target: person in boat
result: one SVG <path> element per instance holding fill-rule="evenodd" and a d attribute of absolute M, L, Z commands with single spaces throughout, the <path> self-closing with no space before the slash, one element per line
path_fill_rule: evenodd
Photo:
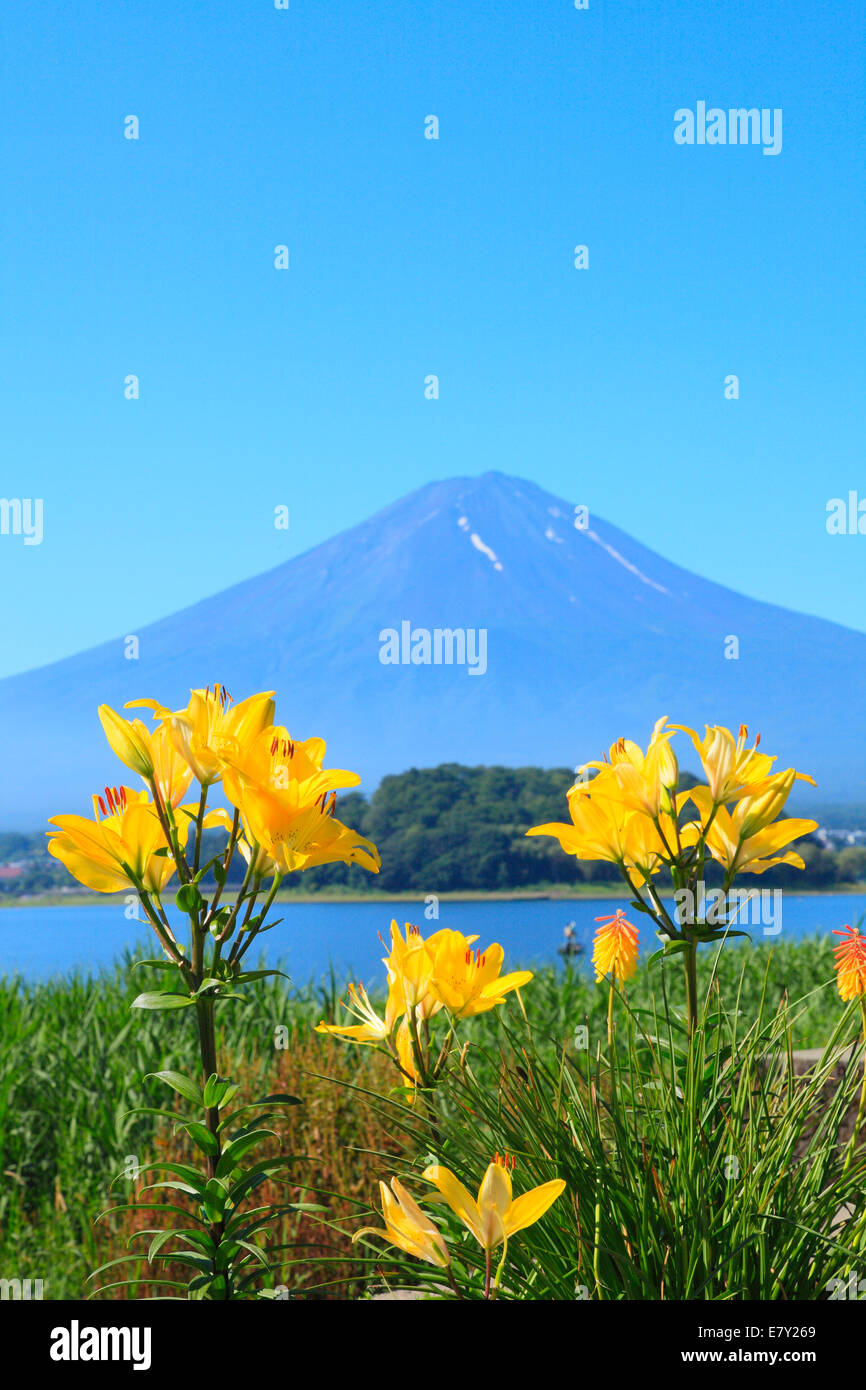
<path fill-rule="evenodd" d="M 565 925 L 563 932 L 564 939 L 562 945 L 559 949 L 561 954 L 578 954 L 584 949 L 577 938 L 576 923 L 572 921 Z"/>

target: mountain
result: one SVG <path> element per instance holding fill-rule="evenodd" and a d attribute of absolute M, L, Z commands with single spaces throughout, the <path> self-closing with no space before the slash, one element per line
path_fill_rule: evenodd
<path fill-rule="evenodd" d="M 800 795 L 800 804 L 862 798 L 866 769 L 864 742 L 866 635 L 749 598 L 699 577 L 657 555 L 599 517 L 575 517 L 575 506 L 527 481 L 492 473 L 431 483 L 309 552 L 140 630 L 139 659 L 125 660 L 122 637 L 60 662 L 0 681 L 0 829 L 32 828 L 57 811 L 89 810 L 89 793 L 122 774 L 103 739 L 96 706 L 151 695 L 180 708 L 190 687 L 223 682 L 236 699 L 261 688 L 277 691 L 278 716 L 299 738 L 319 733 L 328 740 L 328 764 L 359 771 L 368 792 L 384 774 L 448 761 L 570 767 L 597 755 L 622 733 L 643 742 L 660 714 L 702 729 L 704 722 L 747 725 L 780 760 L 816 775 L 821 790 Z M 434 629 L 486 630 L 486 669 L 481 674 L 480 647 L 469 647 L 478 673 L 467 664 L 435 664 Z M 404 623 L 432 634 L 415 640 L 417 665 L 397 646 Z M 732 637 L 740 644 L 738 660 L 724 657 Z M 698 761 L 685 746 L 682 765 L 695 770 Z M 398 665 L 379 659 L 393 649 Z"/>

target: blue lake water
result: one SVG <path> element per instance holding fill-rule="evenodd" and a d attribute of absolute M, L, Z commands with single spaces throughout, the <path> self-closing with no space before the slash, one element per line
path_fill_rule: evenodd
<path fill-rule="evenodd" d="M 380 934 L 387 939 L 391 919 L 418 924 L 425 935 L 442 926 L 478 935 L 481 948 L 496 940 L 504 945 L 510 967 L 556 961 L 565 923 L 574 920 L 577 938 L 589 949 L 598 915 L 611 915 L 618 905 L 628 910 L 627 900 L 441 902 L 439 921 L 425 920 L 423 899 L 390 903 L 302 903 L 282 905 L 273 912 L 283 923 L 259 938 L 248 956 L 284 964 L 299 985 L 321 977 L 332 965 L 340 981 L 350 975 L 370 983 L 382 979 Z M 160 955 L 155 936 L 146 925 L 126 917 L 123 905 L 109 903 L 95 906 L 20 907 L 0 910 L 0 974 L 19 974 L 33 981 L 72 970 L 93 971 L 112 964 L 124 950 L 146 943 L 146 955 Z M 780 931 L 768 935 L 761 925 L 744 924 L 755 942 L 793 940 L 829 932 L 859 918 L 866 910 L 866 896 L 859 894 L 796 895 L 783 894 Z M 630 912 L 630 919 L 640 927 L 642 949 L 647 952 L 659 947 L 649 919 Z M 169 917 L 180 924 L 180 916 L 171 910 Z"/>

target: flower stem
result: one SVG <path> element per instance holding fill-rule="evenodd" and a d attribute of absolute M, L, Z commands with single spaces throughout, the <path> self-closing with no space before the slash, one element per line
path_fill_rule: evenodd
<path fill-rule="evenodd" d="M 857 1117 L 849 1144 L 845 1162 L 843 1168 L 843 1175 L 847 1172 L 855 1153 L 866 1110 L 866 996 L 861 995 L 860 1001 L 861 1015 L 863 1021 L 864 1063 L 863 1080 Z"/>
<path fill-rule="evenodd" d="M 698 1007 L 697 1003 L 698 995 L 697 972 L 697 942 L 691 940 L 684 954 L 684 965 L 686 993 L 688 1016 L 688 1025 L 689 1039 L 693 1038 L 698 1026 Z"/>

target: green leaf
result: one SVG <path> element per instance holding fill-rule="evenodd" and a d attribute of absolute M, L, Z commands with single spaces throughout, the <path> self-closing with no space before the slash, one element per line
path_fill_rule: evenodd
<path fill-rule="evenodd" d="M 234 1140 L 226 1146 L 219 1160 L 216 1170 L 216 1177 L 226 1177 L 237 1165 L 241 1158 L 248 1152 L 262 1143 L 266 1139 L 274 1136 L 274 1131 L 263 1129 L 257 1129 Z"/>
<path fill-rule="evenodd" d="M 291 977 L 281 970 L 273 969 L 266 970 L 258 970 L 239 973 L 235 978 L 235 983 L 243 983 L 261 979 L 271 976 L 279 976 L 290 981 Z"/>
<path fill-rule="evenodd" d="M 229 1078 L 224 1078 L 214 1072 L 206 1081 L 203 1092 L 203 1103 L 208 1108 L 218 1108 L 225 1103 L 225 1096 L 230 1091 L 234 1094 L 237 1089 L 236 1084 L 231 1082 Z"/>
<path fill-rule="evenodd" d="M 147 1259 L 149 1263 L 154 1261 L 155 1256 L 170 1239 L 177 1234 L 173 1229 L 169 1228 L 158 1233 L 151 1242 L 148 1251 Z"/>
<path fill-rule="evenodd" d="M 94 1224 L 107 1216 L 117 1213 L 143 1211 L 175 1212 L 203 1225 L 201 1218 L 185 1209 L 174 1204 L 151 1201 L 138 1201 L 121 1204 L 108 1208 L 94 1217 Z"/>
<path fill-rule="evenodd" d="M 155 1172 L 166 1172 L 178 1177 L 183 1181 L 192 1185 L 193 1190 L 200 1195 L 206 1190 L 208 1178 L 190 1165 L 166 1161 L 146 1164 L 147 1170 Z"/>
<path fill-rule="evenodd" d="M 129 1007 L 154 1010 L 184 1008 L 194 1004 L 194 1000 L 188 996 L 166 991 L 164 992 L 145 992 L 136 997 Z"/>
<path fill-rule="evenodd" d="M 689 943 L 679 940 L 670 941 L 661 949 L 653 953 L 647 960 L 648 967 L 660 959 L 665 958 L 689 949 Z"/>
<path fill-rule="evenodd" d="M 225 1186 L 216 1178 L 208 1182 L 203 1198 L 203 1205 L 206 1213 L 212 1222 L 218 1222 L 222 1220 L 225 1213 L 228 1196 Z"/>
<path fill-rule="evenodd" d="M 149 1286 L 187 1288 L 186 1284 L 180 1281 L 171 1280 L 167 1278 L 141 1279 L 135 1278 L 113 1283 L 94 1290 L 88 1295 L 88 1301 L 105 1292 L 115 1289 L 130 1287 Z"/>
<path fill-rule="evenodd" d="M 241 1239 L 238 1239 L 235 1243 L 252 1254 L 265 1270 L 270 1270 L 270 1264 L 266 1254 L 259 1246 Z"/>
<path fill-rule="evenodd" d="M 154 1077 L 161 1080 L 185 1098 L 200 1107 L 205 1108 L 202 1091 L 198 1084 L 183 1074 L 172 1070 L 163 1070 L 147 1074 L 144 1079 Z"/>
<path fill-rule="evenodd" d="M 204 1125 L 198 1122 L 182 1122 L 179 1127 L 184 1129 L 196 1145 L 208 1156 L 215 1156 L 219 1151 L 219 1142 L 216 1136 Z"/>
<path fill-rule="evenodd" d="M 213 876 L 216 883 L 221 886 L 226 882 L 226 872 L 221 858 L 218 858 L 213 864 Z"/>
<path fill-rule="evenodd" d="M 132 967 L 132 970 L 143 967 L 148 967 L 170 971 L 175 971 L 177 967 L 174 962 L 164 958 L 154 958 L 135 961 Z"/>
<path fill-rule="evenodd" d="M 228 1116 L 223 1120 L 220 1126 L 221 1130 L 233 1122 L 236 1117 L 247 1110 L 274 1105 L 297 1105 L 302 1103 L 302 1099 L 287 1093 L 276 1093 L 238 1107 Z"/>
<path fill-rule="evenodd" d="M 143 1106 L 136 1106 L 129 1110 L 121 1112 L 121 1118 L 133 1115 L 145 1115 L 162 1118 L 167 1118 L 173 1121 L 177 1121 L 179 1117 L 177 1112 L 162 1108 Z"/>
<path fill-rule="evenodd" d="M 280 1169 L 285 1167 L 296 1161 L 296 1155 L 284 1155 L 275 1158 L 267 1159 L 261 1161 L 248 1171 L 229 1188 L 229 1195 L 232 1201 L 236 1204 L 247 1191 L 251 1191 L 257 1184 Z"/>
<path fill-rule="evenodd" d="M 153 1191 L 159 1189 L 169 1189 L 187 1194 L 201 1199 L 202 1194 L 200 1189 L 189 1184 L 170 1180 L 164 1180 L 159 1182 L 148 1185 L 140 1190 L 144 1192 Z"/>
<path fill-rule="evenodd" d="M 217 978 L 209 976 L 204 978 L 199 986 L 194 993 L 194 997 L 197 997 L 210 989 L 221 987 L 224 982 Z"/>
<path fill-rule="evenodd" d="M 181 885 L 176 894 L 175 900 L 178 910 L 190 916 L 198 915 L 204 905 L 204 901 L 197 887 L 191 883 Z"/>

